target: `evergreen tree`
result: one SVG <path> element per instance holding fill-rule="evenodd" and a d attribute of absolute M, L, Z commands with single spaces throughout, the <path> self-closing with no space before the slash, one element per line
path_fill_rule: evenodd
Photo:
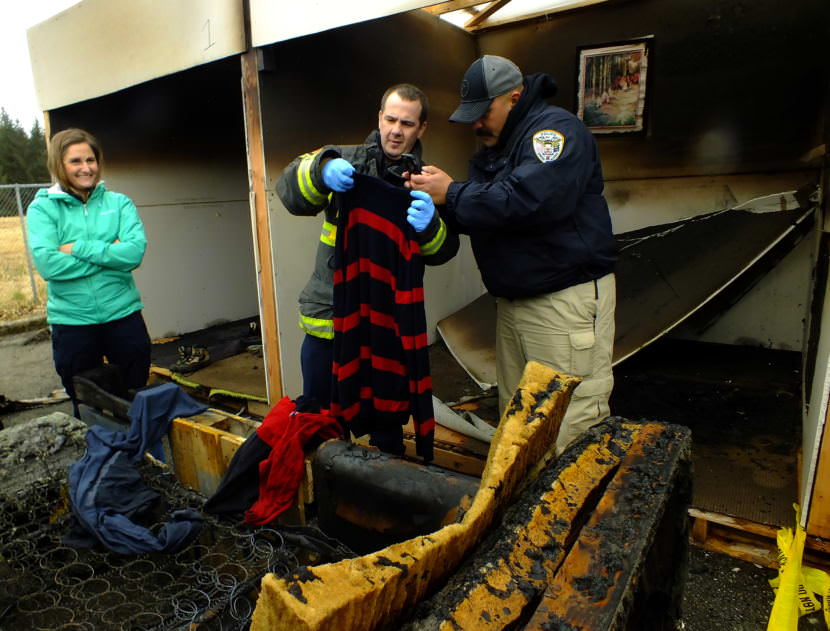
<path fill-rule="evenodd" d="M 50 175 L 48 171 L 46 162 L 47 154 L 47 147 L 44 133 L 37 119 L 31 129 L 29 135 L 27 159 L 28 170 L 29 169 L 27 182 L 32 183 L 46 183 L 50 181 Z"/>
<path fill-rule="evenodd" d="M 0 107 L 0 183 L 8 184 L 21 183 L 25 182 L 27 178 L 26 159 L 26 152 L 28 141 L 26 133 L 18 121 L 11 118 L 4 109 Z"/>
<path fill-rule="evenodd" d="M 44 134 L 37 121 L 28 134 L 17 120 L 10 117 L 4 108 L 0 108 L 0 184 L 20 184 L 49 182 L 49 176 L 46 167 L 46 146 Z"/>

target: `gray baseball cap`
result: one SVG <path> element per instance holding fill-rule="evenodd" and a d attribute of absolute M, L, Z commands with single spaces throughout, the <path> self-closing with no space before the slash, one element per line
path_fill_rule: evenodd
<path fill-rule="evenodd" d="M 522 84 L 523 76 L 518 67 L 511 61 L 503 57 L 491 55 L 484 55 L 471 64 L 464 76 L 460 88 L 461 103 L 449 118 L 450 122 L 472 123 L 481 118 L 487 111 L 493 99 Z"/>

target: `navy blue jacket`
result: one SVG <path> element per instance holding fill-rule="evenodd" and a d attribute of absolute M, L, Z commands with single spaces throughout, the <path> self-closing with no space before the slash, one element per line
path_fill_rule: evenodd
<path fill-rule="evenodd" d="M 608 207 L 603 194 L 603 178 L 595 139 L 580 120 L 564 109 L 546 104 L 546 99 L 556 93 L 556 85 L 550 76 L 542 73 L 525 76 L 523 95 L 508 116 L 497 146 L 482 148 L 470 161 L 468 181 L 451 183 L 447 194 L 446 215 L 450 224 L 458 231 L 469 235 L 483 281 L 489 292 L 495 296 L 513 298 L 529 297 L 556 291 L 601 277 L 613 271 L 617 253 Z"/>
<path fill-rule="evenodd" d="M 88 548 L 99 542 L 118 554 L 139 554 L 153 552 L 174 553 L 184 548 L 199 535 L 202 520 L 200 514 L 191 509 L 173 510 L 168 521 L 155 533 L 132 520 L 157 502 L 159 494 L 146 486 L 135 464 L 142 459 L 145 451 L 167 433 L 174 418 L 202 413 L 207 407 L 192 399 L 177 384 L 167 383 L 138 391 L 128 413 L 132 423 L 128 433 L 113 431 L 96 424 L 87 433 L 87 449 L 82 459 L 70 465 L 68 482 L 71 508 L 79 526 L 64 537 L 65 544 Z"/>

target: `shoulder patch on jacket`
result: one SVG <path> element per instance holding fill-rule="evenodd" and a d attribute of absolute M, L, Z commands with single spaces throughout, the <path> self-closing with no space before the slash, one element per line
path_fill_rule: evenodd
<path fill-rule="evenodd" d="M 533 148 L 536 155 L 541 162 L 549 162 L 558 159 L 564 149 L 565 139 L 564 135 L 557 131 L 549 129 L 545 129 L 537 132 L 533 135 Z"/>

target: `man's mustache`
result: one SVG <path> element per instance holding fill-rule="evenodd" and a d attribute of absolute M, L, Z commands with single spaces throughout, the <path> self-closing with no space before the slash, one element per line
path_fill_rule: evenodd
<path fill-rule="evenodd" d="M 489 130 L 485 128 L 480 128 L 476 130 L 475 131 L 475 135 L 479 137 L 494 137 L 493 133 Z"/>

